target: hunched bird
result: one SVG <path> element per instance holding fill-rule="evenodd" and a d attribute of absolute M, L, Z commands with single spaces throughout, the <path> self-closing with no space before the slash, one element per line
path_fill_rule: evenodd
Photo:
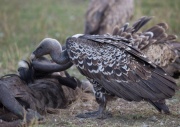
<path fill-rule="evenodd" d="M 165 99 L 171 98 L 175 93 L 177 86 L 173 78 L 166 74 L 166 72 L 160 67 L 154 63 L 149 60 L 146 55 L 137 48 L 132 45 L 136 40 L 132 38 L 128 39 L 122 36 L 115 36 L 107 34 L 103 35 L 89 35 L 77 34 L 66 39 L 66 49 L 63 51 L 60 44 L 57 40 L 49 38 L 44 38 L 39 45 L 31 55 L 31 60 L 42 56 L 48 54 L 50 55 L 53 61 L 61 65 L 65 65 L 70 62 L 74 64 L 82 75 L 86 76 L 93 85 L 95 92 L 96 101 L 99 105 L 99 109 L 94 112 L 90 112 L 83 114 L 79 114 L 78 117 L 89 118 L 89 117 L 104 118 L 108 117 L 110 115 L 106 111 L 107 96 L 116 96 L 124 99 L 128 101 L 139 101 L 143 100 L 148 102 L 152 104 L 159 112 L 169 113 L 169 109 L 165 103 Z M 132 35 L 138 31 L 140 27 L 148 21 L 150 17 L 144 17 L 139 20 L 131 29 L 133 29 Z M 148 35 L 146 41 L 154 41 L 153 37 L 162 37 L 154 32 L 144 32 Z"/>
<path fill-rule="evenodd" d="M 134 1 L 132 0 L 91 0 L 85 16 L 85 28 L 84 33 L 87 34 L 102 34 L 111 33 L 112 31 L 112 26 L 119 25 L 117 26 L 121 26 L 132 18 L 133 14 L 134 6 Z"/>

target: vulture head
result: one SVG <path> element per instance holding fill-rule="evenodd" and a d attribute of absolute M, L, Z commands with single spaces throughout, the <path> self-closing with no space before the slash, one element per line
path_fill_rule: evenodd
<path fill-rule="evenodd" d="M 59 51 L 60 54 L 62 51 L 62 47 L 60 43 L 55 39 L 50 38 L 46 38 L 42 40 L 37 48 L 33 53 L 31 56 L 31 59 L 34 59 L 34 57 L 40 57 L 44 55 L 51 54 L 49 55 L 56 53 L 54 52 Z"/>
<path fill-rule="evenodd" d="M 38 58 L 45 55 L 49 54 L 53 60 L 55 62 L 61 65 L 65 65 L 66 64 L 70 65 L 70 60 L 66 49 L 65 46 L 62 47 L 60 43 L 55 39 L 50 38 L 46 38 L 44 39 L 43 39 L 35 50 L 31 55 L 30 58 L 32 60 L 36 58 Z M 83 36 L 83 34 L 77 34 L 71 37 L 76 38 L 77 38 L 81 36 Z M 62 50 L 63 47 L 64 50 Z"/>
<path fill-rule="evenodd" d="M 34 52 L 31 54 L 30 59 L 32 62 L 33 67 L 38 70 L 46 72 L 57 72 L 62 71 L 72 66 L 72 64 L 73 63 L 69 62 L 69 58 L 65 49 L 63 52 L 61 44 L 55 39 L 50 38 L 46 38 L 42 40 Z M 45 55 L 49 54 L 51 57 L 56 63 L 52 63 L 45 61 L 41 61 L 41 62 L 34 59 L 39 58 Z M 56 64 L 57 63 L 59 64 Z"/>

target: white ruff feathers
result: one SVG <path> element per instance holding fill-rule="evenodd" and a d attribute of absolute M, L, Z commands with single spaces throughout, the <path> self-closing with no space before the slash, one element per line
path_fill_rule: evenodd
<path fill-rule="evenodd" d="M 29 68 L 27 63 L 26 62 L 21 60 L 21 61 L 18 62 L 18 67 Z"/>
<path fill-rule="evenodd" d="M 85 34 L 76 34 L 71 37 L 73 37 L 77 38 L 84 35 Z"/>

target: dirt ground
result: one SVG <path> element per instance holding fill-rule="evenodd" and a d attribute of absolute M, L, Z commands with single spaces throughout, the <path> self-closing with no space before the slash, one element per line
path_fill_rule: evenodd
<path fill-rule="evenodd" d="M 177 91 L 174 97 L 170 99 L 166 100 L 166 103 L 169 107 L 171 113 L 172 114 L 168 115 L 161 113 L 159 113 L 152 105 L 147 102 L 143 101 L 139 102 L 129 102 L 124 100 L 120 98 L 118 98 L 108 102 L 107 106 L 107 110 L 112 113 L 112 117 L 111 118 L 103 119 L 87 118 L 89 119 L 77 118 L 76 116 L 77 114 L 97 110 L 98 106 L 92 93 L 88 93 L 80 92 L 77 100 L 68 106 L 68 108 L 64 109 L 58 109 L 52 110 L 53 114 L 48 113 L 44 116 L 44 120 L 40 123 L 30 124 L 30 127 L 180 127 L 180 91 Z M 5 127 L 14 127 L 14 124 L 19 121 L 16 121 L 16 122 L 8 124 L 9 125 Z M 4 127 L 5 124 L 0 120 L 0 127 Z M 0 110 L 0 114 L 4 112 Z"/>
<path fill-rule="evenodd" d="M 96 110 L 98 106 L 94 99 L 93 95 L 89 94 L 84 96 L 84 94 L 75 102 L 68 107 L 68 109 L 59 109 L 57 114 L 50 114 L 46 115 L 46 122 L 42 124 L 38 125 L 34 125 L 36 126 L 43 127 L 97 127 L 95 126 L 104 127 L 136 127 L 168 127 L 180 127 L 180 92 L 178 91 L 175 96 L 171 99 L 167 100 L 166 102 L 170 109 L 171 113 L 170 115 L 167 115 L 159 113 L 153 106 L 146 102 L 140 101 L 142 102 L 129 102 L 119 98 L 108 103 L 107 108 L 112 114 L 113 115 L 111 118 L 105 119 L 104 120 L 91 118 L 89 119 L 84 119 L 75 117 L 78 113 L 82 113 L 84 112 Z"/>
<path fill-rule="evenodd" d="M 56 114 L 47 114 L 43 117 L 46 118 L 40 123 L 31 124 L 30 127 L 98 127 L 96 126 L 103 127 L 171 127 L 180 127 L 180 91 L 177 91 L 175 96 L 173 98 L 166 100 L 167 105 L 168 105 L 171 112 L 171 114 L 170 115 L 166 115 L 162 113 L 159 113 L 153 106 L 148 103 L 143 101 L 139 102 L 129 102 L 119 98 L 108 102 L 107 109 L 109 111 L 113 114 L 111 118 L 103 119 L 88 118 L 90 119 L 77 118 L 76 115 L 80 113 L 97 110 L 98 106 L 98 105 L 95 101 L 94 96 L 90 93 L 81 93 L 76 101 L 71 104 L 67 109 L 56 109 L 52 112 Z M 9 123 L 7 127 L 12 126 L 10 127 L 15 127 L 12 125 L 19 121 L 14 122 L 10 124 Z M 4 127 L 5 123 L 4 125 L 2 121 L 0 121 L 0 127 Z"/>

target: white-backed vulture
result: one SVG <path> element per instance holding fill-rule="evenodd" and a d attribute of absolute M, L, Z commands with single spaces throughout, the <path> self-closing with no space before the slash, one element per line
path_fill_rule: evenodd
<path fill-rule="evenodd" d="M 142 33 L 136 32 L 152 18 L 144 17 L 140 19 L 130 28 L 128 30 L 132 31 L 129 37 L 114 35 L 107 34 L 103 35 L 98 35 L 76 34 L 71 37 L 67 38 L 66 43 L 66 49 L 63 51 L 60 44 L 56 39 L 46 38 L 41 41 L 39 45 L 31 55 L 32 60 L 39 57 L 49 54 L 54 62 L 62 66 L 67 64 L 72 63 L 74 64 L 82 75 L 86 76 L 88 80 L 92 83 L 95 91 L 96 100 L 99 105 L 98 111 L 85 113 L 86 114 L 79 114 L 78 117 L 88 118 L 90 117 L 101 118 L 105 118 L 110 115 L 106 111 L 107 96 L 116 96 L 124 99 L 128 101 L 139 101 L 143 100 L 148 102 L 152 104 L 159 112 L 170 113 L 164 99 L 168 99 L 174 96 L 177 86 L 173 78 L 166 73 L 163 69 L 149 59 L 146 55 L 133 45 L 134 44 L 141 41 L 141 39 L 145 39 L 147 43 L 152 42 L 152 40 L 155 44 L 158 40 L 158 38 L 164 38 L 158 31 L 154 30 L 148 30 Z M 127 24 L 123 27 L 122 31 L 127 28 Z M 133 35 L 137 35 L 137 38 L 133 37 Z"/>
<path fill-rule="evenodd" d="M 133 25 L 131 26 L 133 27 L 129 27 L 129 23 L 127 23 L 123 26 L 120 27 L 118 26 L 115 27 L 112 34 L 114 35 L 123 37 L 127 39 L 132 39 L 132 37 L 134 41 L 130 44 L 134 47 L 138 49 L 144 53 L 152 62 L 159 66 L 163 68 L 167 73 L 175 78 L 179 78 L 180 74 L 180 42 L 177 41 L 177 36 L 175 35 L 170 35 L 167 33 L 168 27 L 169 26 L 165 23 L 160 23 L 143 32 L 136 32 L 139 29 L 147 23 L 151 18 L 147 19 L 145 18 L 147 17 L 143 17 Z M 148 39 L 149 37 L 147 36 L 153 36 L 150 42 Z M 136 31 L 134 29 L 135 25 L 137 27 L 136 30 Z"/>

